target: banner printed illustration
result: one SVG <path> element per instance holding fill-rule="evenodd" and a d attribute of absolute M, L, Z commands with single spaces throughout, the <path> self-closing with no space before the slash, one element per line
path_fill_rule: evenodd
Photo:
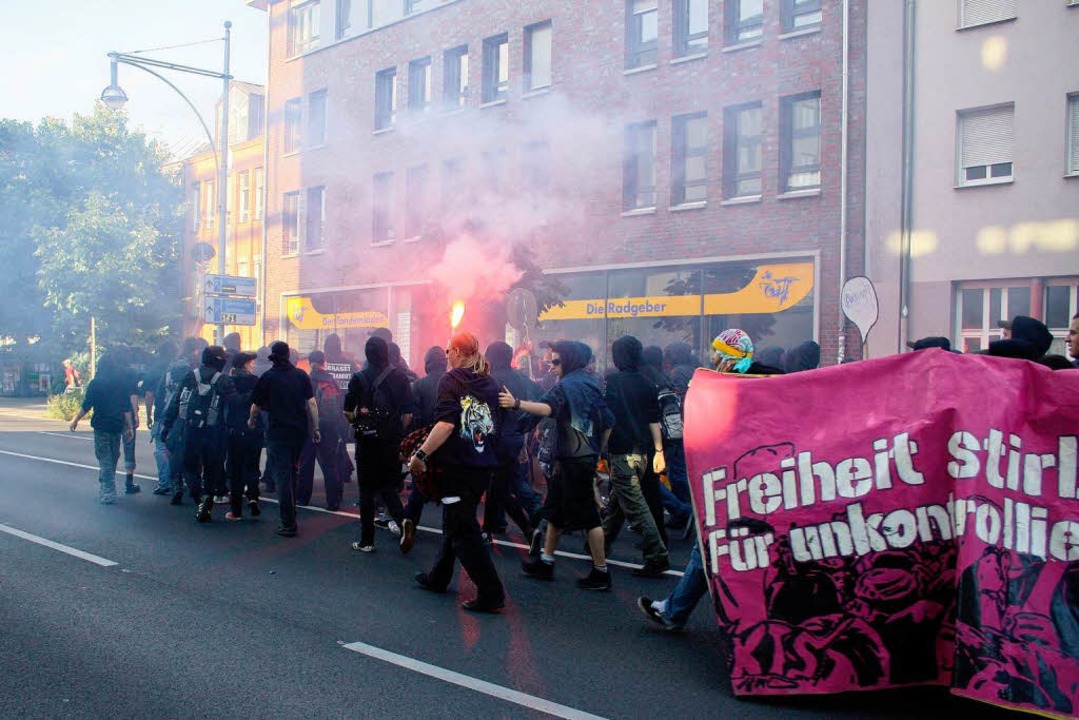
<path fill-rule="evenodd" d="M 716 616 L 729 641 L 731 678 L 736 694 L 830 693 L 918 684 L 950 684 L 955 693 L 1003 705 L 1067 717 L 1079 714 L 1079 501 L 1075 452 L 1079 433 L 1079 372 L 1055 372 L 1024 361 L 925 351 L 780 377 L 753 380 L 698 370 L 687 397 L 685 442 L 691 482 Z"/>

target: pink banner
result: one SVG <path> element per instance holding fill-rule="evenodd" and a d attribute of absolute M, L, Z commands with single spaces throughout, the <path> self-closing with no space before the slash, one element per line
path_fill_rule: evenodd
<path fill-rule="evenodd" d="M 686 401 L 685 446 L 706 571 L 718 621 L 727 638 L 729 668 L 735 694 L 830 693 L 923 684 L 949 684 L 957 694 L 1002 705 L 1066 717 L 1079 714 L 1079 499 L 1076 464 L 1079 429 L 1079 371 L 1053 371 L 1024 361 L 931 350 L 774 378 L 755 379 L 697 371 Z"/>

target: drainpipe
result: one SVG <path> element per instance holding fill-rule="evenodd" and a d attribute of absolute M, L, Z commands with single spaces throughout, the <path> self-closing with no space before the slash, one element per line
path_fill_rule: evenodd
<path fill-rule="evenodd" d="M 900 228 L 899 306 L 900 310 L 898 321 L 896 353 L 903 352 L 910 337 L 909 319 L 911 298 L 910 292 L 911 278 L 911 240 L 913 221 L 914 149 L 915 74 L 916 0 L 905 0 L 903 34 L 904 45 L 903 52 L 902 147 L 901 213 Z"/>
<path fill-rule="evenodd" d="M 848 174 L 849 104 L 848 98 L 849 90 L 849 58 L 850 4 L 849 0 L 843 0 L 841 98 L 840 218 L 839 275 L 839 319 L 839 328 L 836 364 L 842 363 L 846 353 L 846 342 L 845 331 L 846 317 L 843 310 L 842 295 L 847 276 L 847 252 Z"/>
<path fill-rule="evenodd" d="M 262 197 L 258 198 L 262 208 L 262 260 L 259 266 L 259 276 L 257 280 L 260 298 L 260 346 L 266 345 L 266 333 L 267 291 L 266 282 L 268 262 L 268 229 L 269 221 L 267 200 L 269 193 L 270 178 L 269 165 L 269 138 L 268 134 L 270 111 L 270 100 L 272 60 L 272 42 L 270 33 L 272 29 L 272 7 L 267 4 L 266 13 L 267 17 L 268 43 L 271 47 L 267 54 L 267 70 L 264 100 L 263 123 L 262 133 L 264 149 L 263 156 L 263 178 Z"/>

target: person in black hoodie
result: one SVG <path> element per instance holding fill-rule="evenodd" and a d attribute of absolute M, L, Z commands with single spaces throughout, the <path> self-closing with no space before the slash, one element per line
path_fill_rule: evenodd
<path fill-rule="evenodd" d="M 468 332 L 457 332 L 445 351 L 450 369 L 439 382 L 434 427 L 409 462 L 409 470 L 414 473 L 424 472 L 431 461 L 443 495 L 443 540 L 432 571 L 416 573 L 415 580 L 424 589 L 440 593 L 447 591 L 458 559 L 477 589 L 477 597 L 462 604 L 463 609 L 475 612 L 498 613 L 505 605 L 505 591 L 483 540 L 475 515 L 479 500 L 490 485 L 491 477 L 498 462 L 496 451 L 503 415 L 499 407 L 499 386 L 490 374 L 488 363 L 480 352 L 478 339 Z"/>
<path fill-rule="evenodd" d="M 255 353 L 237 352 L 232 358 L 231 376 L 236 392 L 229 399 L 226 409 L 226 421 L 229 435 L 226 467 L 229 483 L 229 497 L 230 509 L 225 519 L 233 522 L 243 518 L 243 504 L 245 496 L 251 517 L 261 516 L 259 501 L 259 469 L 265 431 L 260 416 L 254 429 L 247 427 L 252 392 L 258 380 L 252 371 L 257 357 Z"/>
<path fill-rule="evenodd" d="M 414 432 L 434 424 L 434 412 L 437 400 L 437 386 L 447 369 L 447 360 L 445 350 L 438 346 L 433 346 L 426 351 L 424 363 L 426 376 L 412 383 L 412 389 L 415 411 L 407 432 Z M 419 524 L 427 498 L 413 485 L 404 510 L 405 517 L 411 520 L 415 526 Z"/>
<path fill-rule="evenodd" d="M 517 496 L 518 478 L 523 469 L 521 457 L 526 438 L 517 425 L 523 413 L 515 410 L 507 410 L 505 420 L 502 425 L 497 450 L 499 463 L 492 477 L 492 483 L 485 500 L 483 529 L 485 541 L 490 545 L 492 533 L 505 529 L 503 510 L 511 517 L 521 530 L 526 540 L 531 539 L 532 525 L 529 512 L 524 509 L 522 499 Z M 513 355 L 513 349 L 505 342 L 497 341 L 488 346 L 485 356 L 490 367 L 490 375 L 500 387 L 508 390 L 516 397 L 525 400 L 536 400 L 543 394 L 538 385 L 510 365 Z"/>
<path fill-rule="evenodd" d="M 361 539 L 351 544 L 354 550 L 366 553 L 374 552 L 375 495 L 380 496 L 393 520 L 401 526 L 400 550 L 405 553 L 411 551 L 416 527 L 413 521 L 405 518 L 397 488 L 400 480 L 400 445 L 413 413 L 413 400 L 409 381 L 403 370 L 391 364 L 388 345 L 382 337 L 372 336 L 365 343 L 367 363 L 364 369 L 354 374 L 350 381 L 344 404 L 345 414 L 356 428 L 358 481 L 360 493 Z"/>
<path fill-rule="evenodd" d="M 555 552 L 563 530 L 585 529 L 593 564 L 590 574 L 576 582 L 581 589 L 600 591 L 610 590 L 612 585 L 606 561 L 603 531 L 594 492 L 596 470 L 603 433 L 613 425 L 614 418 L 604 401 L 603 392 L 595 376 L 589 369 L 593 355 L 590 347 L 578 341 L 561 340 L 551 344 L 551 365 L 559 377 L 558 383 L 538 402 L 523 401 L 505 389 L 499 394 L 499 402 L 502 408 L 520 410 L 533 416 L 554 418 L 557 429 L 554 457 L 555 469 L 550 480 L 543 511 L 548 523 L 543 550 L 535 560 L 522 563 L 522 572 L 531 577 L 546 580 L 554 579 Z"/>
<path fill-rule="evenodd" d="M 815 369 L 819 368 L 821 351 L 819 344 L 811 340 L 802 343 L 788 352 L 785 357 L 782 365 L 776 363 L 771 356 L 759 357 L 754 360 L 757 364 L 784 370 L 788 374 Z"/>
<path fill-rule="evenodd" d="M 669 567 L 668 553 L 642 491 L 642 487 L 650 465 L 653 472 L 659 475 L 665 468 L 664 452 L 660 427 L 660 412 L 656 387 L 640 371 L 643 346 L 637 338 L 626 335 L 612 343 L 612 356 L 618 371 L 607 376 L 605 402 L 614 415 L 615 421 L 606 443 L 610 453 L 611 480 L 614 500 L 603 522 L 604 535 L 608 543 L 613 542 L 625 521 L 643 537 L 644 568 L 633 571 L 636 576 L 660 578 Z"/>
<path fill-rule="evenodd" d="M 342 400 L 343 396 L 334 377 L 325 368 L 326 357 L 322 351 L 315 350 L 308 355 L 310 367 L 309 373 L 319 412 L 319 427 L 321 439 L 318 445 L 308 440 L 301 455 L 297 492 L 297 504 L 309 506 L 313 491 L 314 471 L 316 460 L 323 473 L 327 510 L 338 511 L 342 502 L 343 488 L 339 473 L 338 450 L 340 443 L 340 430 L 344 420 Z"/>
<path fill-rule="evenodd" d="M 209 346 L 201 352 L 201 366 L 193 370 L 182 380 L 178 391 L 171 399 L 165 411 L 161 436 L 166 442 L 177 420 L 184 423 L 186 435 L 183 458 L 184 478 L 197 505 L 196 520 L 201 523 L 210 522 L 215 495 L 225 495 L 225 451 L 227 440 L 224 414 L 230 397 L 236 390 L 231 378 L 222 372 L 227 359 L 225 348 L 218 346 Z M 215 394 L 217 398 L 210 400 L 204 415 L 196 416 L 193 409 L 200 405 L 196 397 Z M 206 392 L 200 392 L 200 385 L 212 387 Z M 186 417 L 180 417 L 181 405 L 184 405 Z"/>

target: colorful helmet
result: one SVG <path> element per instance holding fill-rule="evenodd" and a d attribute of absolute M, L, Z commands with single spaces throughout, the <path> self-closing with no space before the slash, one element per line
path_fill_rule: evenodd
<path fill-rule="evenodd" d="M 740 373 L 747 372 L 752 363 L 754 348 L 752 340 L 742 329 L 728 329 L 719 334 L 711 343 L 714 350 L 714 363 L 717 368 L 725 361 L 734 361 L 733 371 Z"/>

